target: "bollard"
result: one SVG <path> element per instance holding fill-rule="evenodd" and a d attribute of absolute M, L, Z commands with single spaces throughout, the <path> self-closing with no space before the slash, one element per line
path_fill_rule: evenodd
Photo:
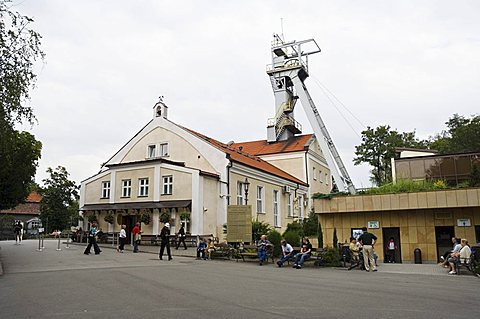
<path fill-rule="evenodd" d="M 417 264 L 422 264 L 422 259 L 421 250 L 418 248 L 417 247 L 414 251 L 414 263 Z"/>
<path fill-rule="evenodd" d="M 42 233 L 41 238 L 41 248 L 44 249 L 45 249 L 44 244 L 44 236 Z"/>
<path fill-rule="evenodd" d="M 38 251 L 42 252 L 43 250 L 41 247 L 41 239 L 40 232 L 38 232 L 38 241 L 39 239 L 38 247 L 37 251 Z"/>
<path fill-rule="evenodd" d="M 61 237 L 59 233 L 58 238 L 57 250 L 56 248 L 57 251 L 61 251 L 60 245 Z"/>

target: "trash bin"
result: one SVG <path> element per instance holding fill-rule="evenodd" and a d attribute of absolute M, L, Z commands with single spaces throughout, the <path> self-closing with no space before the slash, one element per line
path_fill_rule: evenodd
<path fill-rule="evenodd" d="M 418 248 L 417 247 L 414 251 L 414 263 L 417 264 L 422 264 L 422 259 L 421 250 Z"/>

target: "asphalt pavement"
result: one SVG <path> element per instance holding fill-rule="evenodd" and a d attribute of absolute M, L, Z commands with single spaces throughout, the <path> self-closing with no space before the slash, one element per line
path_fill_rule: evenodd
<path fill-rule="evenodd" d="M 347 271 L 342 268 L 323 268 L 309 267 L 299 270 L 288 267 L 279 268 L 272 264 L 261 266 L 254 262 L 214 260 L 210 261 L 196 260 L 194 248 L 174 250 L 174 257 L 172 261 L 158 259 L 158 247 L 142 246 L 139 254 L 128 251 L 122 254 L 109 245 L 103 246 L 101 255 L 83 255 L 84 245 L 70 245 L 69 250 L 62 243 L 60 252 L 56 250 L 58 242 L 46 239 L 44 251 L 37 251 L 38 241 L 24 241 L 21 246 L 10 242 L 0 242 L 0 260 L 3 264 L 4 275 L 0 277 L 0 318 L 9 318 L 228 318 L 444 318 L 475 318 L 480 310 L 480 279 L 471 275 L 450 276 L 438 265 L 380 264 L 378 272 L 370 273 L 358 270 Z"/>

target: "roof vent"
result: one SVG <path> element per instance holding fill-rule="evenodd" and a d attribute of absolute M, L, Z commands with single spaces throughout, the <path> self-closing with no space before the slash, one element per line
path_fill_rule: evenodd
<path fill-rule="evenodd" d="M 235 143 L 232 139 L 231 141 L 228 142 L 227 145 L 230 146 Z"/>

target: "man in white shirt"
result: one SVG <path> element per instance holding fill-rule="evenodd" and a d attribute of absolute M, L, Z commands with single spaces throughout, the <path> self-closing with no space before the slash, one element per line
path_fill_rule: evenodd
<path fill-rule="evenodd" d="M 282 250 L 282 254 L 283 254 L 281 258 L 277 263 L 278 267 L 282 267 L 284 262 L 285 263 L 288 260 L 293 257 L 293 247 L 284 240 L 282 240 L 281 243 Z"/>

